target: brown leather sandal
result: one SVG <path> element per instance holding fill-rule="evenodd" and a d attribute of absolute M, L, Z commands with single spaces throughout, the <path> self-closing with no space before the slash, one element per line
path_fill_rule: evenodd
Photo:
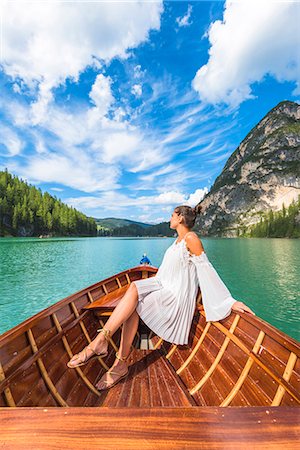
<path fill-rule="evenodd" d="M 121 374 L 118 372 L 111 370 L 111 369 L 106 372 L 106 373 L 119 375 L 119 378 L 118 378 L 111 383 L 109 384 L 110 383 L 106 380 L 99 380 L 99 382 L 97 384 L 101 381 L 101 383 L 106 383 L 106 386 L 102 388 L 98 388 L 96 384 L 96 388 L 100 391 L 108 389 L 112 387 L 119 382 L 119 381 L 127 376 L 129 372 L 129 370 L 127 367 L 127 371 L 125 374 Z M 122 361 L 126 361 L 128 358 L 130 354 L 126 357 L 120 357 L 117 351 L 115 354 L 116 358 Z"/>
<path fill-rule="evenodd" d="M 66 365 L 70 368 L 74 368 L 85 365 L 86 364 L 91 360 L 99 357 L 103 358 L 107 356 L 109 351 L 103 352 L 98 353 L 89 345 L 85 347 L 82 351 L 77 354 L 76 353 Z M 97 330 L 97 332 L 101 332 L 105 334 L 105 338 L 109 343 L 110 332 L 111 331 L 104 328 Z M 92 352 L 91 356 L 87 356 L 87 349 L 91 350 Z M 71 362 L 76 362 L 76 360 L 79 360 L 78 364 L 74 365 L 70 365 Z M 83 359 L 82 357 L 81 353 L 83 353 Z"/>

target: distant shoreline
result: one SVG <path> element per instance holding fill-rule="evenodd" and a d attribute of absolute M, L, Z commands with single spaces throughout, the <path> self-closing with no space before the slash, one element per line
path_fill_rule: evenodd
<path fill-rule="evenodd" d="M 60 236 L 42 237 L 36 236 L 0 236 L 0 242 L 2 238 L 3 239 L 37 239 L 41 240 L 58 239 L 65 239 L 67 238 L 72 239 L 77 238 L 75 239 L 84 238 L 94 238 L 117 239 L 165 239 L 167 238 L 172 239 L 176 239 L 177 236 L 90 236 L 66 235 L 64 236 Z M 294 237 L 265 237 L 235 236 L 237 237 L 231 236 L 198 236 L 202 239 L 244 239 L 286 239 L 297 240 L 300 238 Z"/>

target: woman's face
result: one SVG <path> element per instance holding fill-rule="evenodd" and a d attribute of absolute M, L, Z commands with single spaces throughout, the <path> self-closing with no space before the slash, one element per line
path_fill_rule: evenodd
<path fill-rule="evenodd" d="M 173 211 L 170 222 L 170 227 L 171 229 L 175 229 L 181 222 L 181 216 L 174 211 Z"/>

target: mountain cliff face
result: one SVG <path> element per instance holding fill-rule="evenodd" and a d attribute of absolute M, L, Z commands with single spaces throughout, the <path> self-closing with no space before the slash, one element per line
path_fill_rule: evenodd
<path fill-rule="evenodd" d="M 300 193 L 300 105 L 289 101 L 285 101 L 280 103 L 274 108 L 254 127 L 227 161 L 221 173 L 216 180 L 210 191 L 200 203 L 203 208 L 194 228 L 203 235 L 235 237 L 239 235 L 242 227 L 257 223 L 260 219 L 262 212 L 272 209 L 276 211 L 282 208 L 282 203 L 288 206 L 293 200 L 297 200 Z"/>

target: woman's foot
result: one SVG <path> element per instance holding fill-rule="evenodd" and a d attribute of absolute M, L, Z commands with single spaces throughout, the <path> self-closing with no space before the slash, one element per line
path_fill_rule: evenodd
<path fill-rule="evenodd" d="M 105 330 L 107 329 L 103 328 L 99 330 L 99 334 L 93 341 L 80 352 L 72 357 L 70 361 L 66 364 L 69 368 L 73 368 L 81 366 L 86 364 L 90 360 L 94 358 L 107 356 L 108 352 L 108 343 L 110 332 L 110 330 Z"/>
<path fill-rule="evenodd" d="M 116 359 L 114 363 L 110 369 L 103 375 L 96 385 L 97 390 L 104 390 L 110 388 L 116 384 L 129 373 L 127 362 L 126 361 L 129 355 L 126 357 L 119 357 L 118 352 L 116 352 Z"/>

